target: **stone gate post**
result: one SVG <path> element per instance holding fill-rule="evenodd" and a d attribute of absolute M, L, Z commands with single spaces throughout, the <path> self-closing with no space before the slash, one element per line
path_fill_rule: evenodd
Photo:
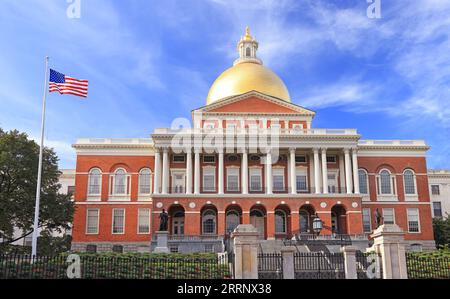
<path fill-rule="evenodd" d="M 356 255 L 357 248 L 353 246 L 346 246 L 340 249 L 342 251 L 344 256 L 344 260 L 345 278 L 348 279 L 357 279 Z"/>
<path fill-rule="evenodd" d="M 376 229 L 371 236 L 374 240 L 374 243 L 373 247 L 376 253 L 381 254 L 383 277 L 385 279 L 407 279 L 407 273 L 405 249 L 404 238 L 404 232 L 397 224 L 384 224 Z"/>
<path fill-rule="evenodd" d="M 295 278 L 294 259 L 294 254 L 296 250 L 297 249 L 293 246 L 286 246 L 281 249 L 281 253 L 283 258 L 283 279 L 293 279 Z"/>
<path fill-rule="evenodd" d="M 231 233 L 231 237 L 233 242 L 235 258 L 235 279 L 258 279 L 258 260 L 257 260 L 259 241 L 259 234 L 257 230 L 253 225 L 249 224 L 241 224 Z"/>

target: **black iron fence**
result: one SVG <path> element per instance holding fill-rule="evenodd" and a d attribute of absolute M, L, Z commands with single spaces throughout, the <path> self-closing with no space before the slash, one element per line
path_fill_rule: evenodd
<path fill-rule="evenodd" d="M 359 251 L 357 251 L 355 256 L 356 260 L 357 274 L 358 279 L 381 279 L 383 274 L 381 255 L 374 252 L 366 253 Z"/>
<path fill-rule="evenodd" d="M 263 279 L 283 279 L 283 256 L 279 253 L 258 253 L 258 278 Z"/>
<path fill-rule="evenodd" d="M 24 255 L 0 255 L 0 279 L 64 279 L 71 278 L 94 279 L 218 279 L 231 278 L 230 269 L 228 263 L 223 261 L 223 258 L 215 256 L 209 257 L 170 257 L 168 256 L 156 257 L 102 256 L 98 255 L 79 255 L 79 263 L 74 259 L 68 259 L 68 255 L 63 255 L 52 257 L 48 257 L 40 256 L 36 258 Z M 77 277 L 77 270 L 79 274 Z"/>
<path fill-rule="evenodd" d="M 450 257 L 441 255 L 437 256 L 433 256 L 429 254 L 422 255 L 415 253 L 407 253 L 406 256 L 407 269 L 408 279 L 450 279 Z"/>
<path fill-rule="evenodd" d="M 294 254 L 294 261 L 295 279 L 345 279 L 345 263 L 343 253 L 315 252 L 311 252 L 303 253 L 299 252 Z"/>

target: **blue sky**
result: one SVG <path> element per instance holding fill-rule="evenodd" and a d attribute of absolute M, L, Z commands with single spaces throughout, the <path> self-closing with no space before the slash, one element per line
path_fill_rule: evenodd
<path fill-rule="evenodd" d="M 381 19 L 371 19 L 366 16 L 367 0 L 340 0 L 336 1 L 304 0 L 230 1 L 226 0 L 126 1 L 81 0 L 81 19 L 67 18 L 68 2 L 52 0 L 0 0 L 0 128 L 23 130 L 36 140 L 39 135 L 45 54 L 51 56 L 51 67 L 66 74 L 90 81 L 89 96 L 86 100 L 71 96 L 48 95 L 46 145 L 54 147 L 60 158 L 60 168 L 75 167 L 75 154 L 70 145 L 79 137 L 148 137 L 155 127 L 168 127 L 176 117 L 190 117 L 190 110 L 204 105 L 210 85 L 221 72 L 230 66 L 236 57 L 235 47 L 247 24 L 260 43 L 259 57 L 285 81 L 294 103 L 317 111 L 313 126 L 320 128 L 357 128 L 364 139 L 425 139 L 432 148 L 428 156 L 428 167 L 450 169 L 450 0 L 381 1 Z"/>

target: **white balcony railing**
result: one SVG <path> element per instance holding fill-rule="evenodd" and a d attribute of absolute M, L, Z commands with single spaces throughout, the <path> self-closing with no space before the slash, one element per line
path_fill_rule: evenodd
<path fill-rule="evenodd" d="M 211 129 L 207 128 L 187 129 L 182 129 L 158 128 L 154 130 L 153 134 L 158 135 L 190 134 L 232 134 L 236 135 L 243 134 L 258 134 L 262 135 L 267 134 L 267 135 L 277 133 L 281 135 L 315 135 L 319 136 L 334 135 L 349 135 L 353 136 L 358 134 L 356 129 L 260 129 L 247 129 L 249 128 L 241 129 L 229 129 L 215 128 Z"/>

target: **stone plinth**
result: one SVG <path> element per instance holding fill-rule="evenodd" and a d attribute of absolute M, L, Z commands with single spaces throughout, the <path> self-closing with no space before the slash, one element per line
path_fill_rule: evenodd
<path fill-rule="evenodd" d="M 156 248 L 152 251 L 155 253 L 169 253 L 169 250 L 167 245 L 168 235 L 168 231 L 155 231 L 157 242 Z"/>
<path fill-rule="evenodd" d="M 294 259 L 294 254 L 296 251 L 296 247 L 292 246 L 286 246 L 281 249 L 281 253 L 283 257 L 283 279 L 293 279 L 295 278 Z"/>

